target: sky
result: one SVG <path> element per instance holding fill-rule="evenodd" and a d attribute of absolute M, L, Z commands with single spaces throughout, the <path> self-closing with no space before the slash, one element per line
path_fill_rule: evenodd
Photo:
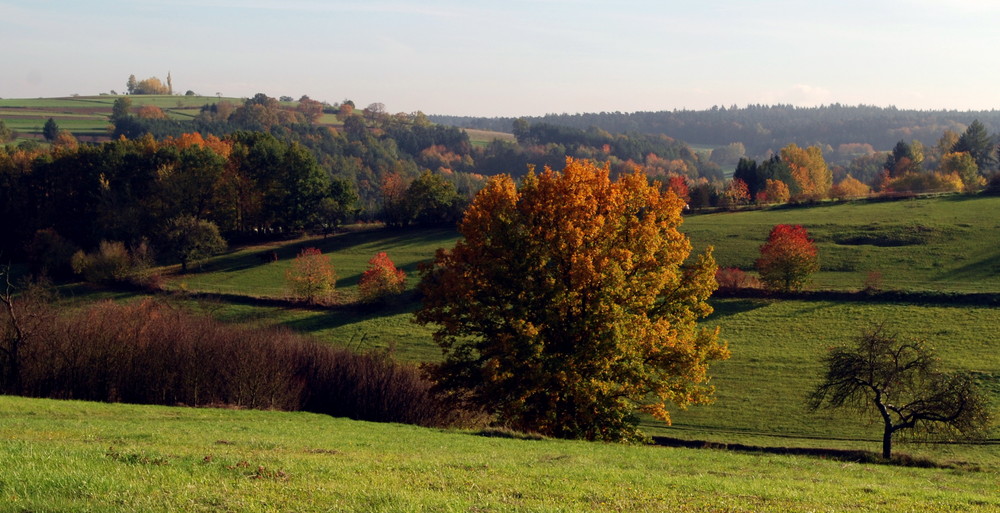
<path fill-rule="evenodd" d="M 31 98 L 123 92 L 129 74 L 141 79 L 171 75 L 175 91 L 248 98 L 259 92 L 272 96 L 308 97 L 333 104 L 350 98 L 359 108 L 379 101 L 390 112 L 483 116 L 527 116 L 558 113 L 655 111 L 755 104 L 827 105 L 833 103 L 923 109 L 990 110 L 1000 101 L 1000 0 L 843 0 L 839 1 L 729 0 L 577 0 L 421 0 L 417 1 L 261 0 L 0 0 L 0 98 Z"/>

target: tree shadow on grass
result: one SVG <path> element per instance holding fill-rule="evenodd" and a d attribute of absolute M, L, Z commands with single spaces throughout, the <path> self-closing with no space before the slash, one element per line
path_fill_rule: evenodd
<path fill-rule="evenodd" d="M 709 301 L 714 310 L 711 314 L 702 321 L 705 322 L 716 321 L 731 316 L 752 311 L 757 309 L 766 307 L 771 305 L 774 301 L 767 299 L 729 299 L 725 300 L 713 299 Z"/>
<path fill-rule="evenodd" d="M 1000 252 L 993 255 L 968 264 L 944 273 L 933 280 L 946 282 L 959 281 L 974 281 L 997 276 L 1000 272 Z"/>
<path fill-rule="evenodd" d="M 415 312 L 421 304 L 411 297 L 399 297 L 380 305 L 354 305 L 337 307 L 322 311 L 317 311 L 311 315 L 281 323 L 295 331 L 312 332 L 340 328 L 347 325 L 354 324 L 384 317 L 392 317 L 397 315 Z"/>
<path fill-rule="evenodd" d="M 928 458 L 913 457 L 905 454 L 899 454 L 888 460 L 882 458 L 878 453 L 862 450 L 832 449 L 822 448 L 775 447 L 750 445 L 735 443 L 724 443 L 682 439 L 659 436 L 655 436 L 651 438 L 654 445 L 702 449 L 712 449 L 751 453 L 807 456 L 854 463 L 883 464 L 911 467 L 930 468 L 970 468 L 965 464 L 940 463 Z"/>
<path fill-rule="evenodd" d="M 204 261 L 200 272 L 236 272 L 259 266 L 272 264 L 274 256 L 279 260 L 292 260 L 304 249 L 314 247 L 325 253 L 349 251 L 355 248 L 371 245 L 382 248 L 391 253 L 393 248 L 412 246 L 430 246 L 437 244 L 441 247 L 450 247 L 458 236 L 454 228 L 408 228 L 406 229 L 376 229 L 344 233 L 324 238 L 316 238 L 292 241 L 277 241 L 261 244 L 259 250 L 249 252 L 240 250 Z M 411 265 L 409 269 L 403 268 L 408 272 L 416 272 L 416 265 Z"/>

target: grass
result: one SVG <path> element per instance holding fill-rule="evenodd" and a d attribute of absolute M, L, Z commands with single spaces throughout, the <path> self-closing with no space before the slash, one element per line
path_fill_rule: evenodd
<path fill-rule="evenodd" d="M 115 405 L 0 397 L 0 511 L 336 511 L 379 512 L 522 511 L 559 512 L 589 511 L 770 512 L 825 511 L 996 511 L 1000 506 L 996 473 L 863 465 L 805 457 L 730 453 L 722 451 L 613 445 L 563 441 L 486 438 L 465 432 L 447 432 L 397 425 L 364 423 L 309 414 Z"/>
<path fill-rule="evenodd" d="M 474 129 L 463 129 L 469 137 L 470 143 L 476 146 L 488 146 L 493 141 L 498 139 L 512 142 L 516 140 L 513 134 L 504 132 L 498 132 Z"/>
<path fill-rule="evenodd" d="M 96 138 L 103 139 L 108 137 L 108 117 L 111 113 L 112 105 L 119 96 L 104 95 L 100 96 L 83 96 L 62 98 L 14 99 L 0 99 L 0 119 L 4 120 L 8 127 L 21 133 L 22 139 L 28 136 L 41 137 L 41 130 L 46 120 L 51 117 L 56 120 L 61 129 L 70 131 L 77 137 Z M 220 101 L 227 101 L 239 104 L 243 100 L 232 98 L 221 98 L 201 96 L 135 95 L 127 97 L 132 100 L 132 111 L 144 105 L 154 105 L 162 108 L 171 119 L 189 119 L 197 114 L 203 105 Z"/>
<path fill-rule="evenodd" d="M 74 449 L 44 449 L 40 445 L 3 451 L 49 462 L 0 461 L 0 483 L 19 482 L 2 474 L 28 468 L 83 477 L 89 464 L 105 488 L 80 492 L 67 483 L 53 492 L 57 498 L 76 493 L 81 504 L 104 504 L 102 497 L 114 497 L 127 508 L 156 510 L 162 506 L 146 497 L 187 501 L 191 509 L 307 510 L 322 507 L 376 511 L 524 510 L 833 511 L 961 511 L 996 511 L 1000 447 L 996 425 L 989 444 L 935 444 L 914 440 L 896 444 L 896 452 L 957 466 L 957 470 L 925 470 L 839 463 L 803 457 L 728 454 L 719 452 L 490 439 L 396 426 L 374 426 L 312 416 L 271 413 L 149 410 L 89 405 L 72 408 L 109 408 L 80 414 L 72 425 L 85 425 L 92 438 L 44 426 L 44 420 L 26 414 L 24 422 L 36 420 L 44 427 L 0 424 L 0 431 L 48 433 L 28 436 L 72 441 Z M 1000 323 L 1000 308 L 872 302 L 729 300 L 712 300 L 717 312 L 703 324 L 720 326 L 734 356 L 711 367 L 718 402 L 673 413 L 674 426 L 644 420 L 643 429 L 650 435 L 762 446 L 878 450 L 878 426 L 843 411 L 806 412 L 804 397 L 820 379 L 820 359 L 829 346 L 845 344 L 867 323 L 885 321 L 905 336 L 924 338 L 937 348 L 947 368 L 973 370 L 998 411 L 1000 407 L 1000 343 L 991 335 Z M 683 227 L 698 248 L 713 243 L 721 265 L 750 266 L 772 225 L 780 223 L 804 224 L 819 243 L 823 268 L 812 286 L 854 291 L 869 269 L 883 272 L 885 288 L 999 293 L 997 224 L 991 215 L 1000 205 L 1000 198 L 947 198 L 838 204 L 688 217 Z M 331 254 L 341 280 L 337 287 L 349 298 L 370 257 L 382 250 L 409 273 L 409 286 L 415 285 L 417 264 L 458 239 L 453 230 L 380 231 L 376 230 L 242 248 L 208 261 L 201 272 L 167 278 L 169 287 L 240 294 L 282 294 L 284 269 L 299 250 L 314 245 Z M 185 298 L 178 301 L 230 321 L 285 325 L 337 344 L 359 349 L 395 346 L 399 359 L 430 362 L 440 357 L 427 329 L 409 322 L 416 303 L 404 300 L 387 309 L 346 307 L 311 309 Z M 128 470 L 138 471 L 161 489 L 172 489 L 172 472 L 222 492 L 191 489 L 165 494 L 137 482 L 137 491 L 125 493 L 114 487 Z M 246 430 L 197 436 L 188 445 L 173 438 L 201 432 L 185 424 Z M 350 471 L 318 456 L 312 450 L 350 453 Z M 123 420 L 127 434 L 113 435 L 115 427 L 89 428 L 102 418 Z M 262 265 L 256 254 L 275 250 L 282 259 Z M 18 510 L 72 508 L 34 501 Z M 66 458 L 69 470 L 46 470 Z M 199 463 L 208 454 L 225 466 Z M 226 467 L 249 461 L 242 474 Z M 162 419 L 162 435 L 154 420 L 143 426 L 143 418 Z M 47 489 L 40 476 L 32 490 Z M 262 466 L 264 479 L 252 478 Z"/>
<path fill-rule="evenodd" d="M 1000 207 L 1000 197 L 949 196 L 937 198 L 876 202 L 831 203 L 807 208 L 789 208 L 692 216 L 686 219 L 682 228 L 700 249 L 712 244 L 720 266 L 751 270 L 770 229 L 777 223 L 800 224 L 806 227 L 819 248 L 821 270 L 812 279 L 812 286 L 819 289 L 858 290 L 869 271 L 882 273 L 884 288 L 916 291 L 977 292 L 1000 292 L 1000 224 L 993 215 Z"/>
<path fill-rule="evenodd" d="M 714 301 L 716 313 L 702 324 L 720 326 L 733 354 L 729 360 L 715 364 L 710 371 L 717 391 L 717 401 L 714 405 L 673 412 L 674 427 L 651 422 L 646 424 L 647 433 L 680 438 L 774 446 L 818 447 L 876 450 L 879 446 L 880 427 L 845 411 L 808 412 L 805 407 L 805 397 L 819 381 L 822 370 L 820 360 L 829 347 L 849 344 L 866 323 L 883 321 L 903 336 L 924 339 L 936 348 L 946 368 L 974 371 L 997 411 L 1000 406 L 1000 344 L 991 334 L 1000 321 L 1000 309 L 990 308 L 890 304 L 746 300 Z M 901 450 L 909 454 L 957 462 L 971 462 L 1000 469 L 1000 443 L 990 445 L 952 445 L 909 443 L 900 446 Z M 993 439 L 998 438 L 1000 431 L 994 426 Z"/>
<path fill-rule="evenodd" d="M 885 321 L 905 335 L 925 339 L 938 349 L 948 367 L 975 371 L 995 403 L 1000 407 L 1000 345 L 990 335 L 1000 323 L 1000 309 L 969 306 L 960 307 L 876 302 L 730 300 L 712 300 L 717 312 L 703 323 L 720 326 L 734 356 L 713 366 L 711 373 L 719 394 L 716 405 L 673 412 L 674 427 L 648 421 L 645 426 L 647 433 L 686 439 L 737 442 L 769 446 L 793 446 L 875 450 L 878 428 L 845 412 L 805 412 L 804 397 L 820 377 L 820 359 L 829 346 L 847 344 L 867 323 Z M 358 278 L 375 252 L 385 251 L 409 273 L 408 284 L 415 285 L 417 263 L 430 257 L 437 247 L 451 247 L 458 236 L 450 230 L 415 230 L 404 232 L 375 230 L 349 233 L 324 239 L 305 239 L 274 246 L 254 246 L 208 261 L 203 272 L 169 278 L 170 287 L 231 293 L 281 293 L 285 265 L 302 247 L 317 246 L 331 255 L 341 278 L 337 288 L 347 297 L 353 294 Z M 416 302 L 402 301 L 389 308 L 340 307 L 329 309 L 282 308 L 235 302 L 190 300 L 186 303 L 226 321 L 284 325 L 316 336 L 330 343 L 361 350 L 394 347 L 397 358 L 409 361 L 436 361 L 441 353 L 431 340 L 431 329 L 410 322 Z M 694 237 L 723 237 L 729 233 L 759 232 L 760 242 L 748 234 L 736 239 L 740 243 L 722 247 L 715 253 L 721 261 L 739 252 L 754 252 L 773 223 L 824 218 L 827 231 L 819 230 L 820 245 L 833 245 L 831 233 L 851 233 L 854 224 L 878 215 L 897 220 L 914 202 L 892 202 L 818 207 L 819 214 L 804 208 L 691 217 L 684 224 Z M 1000 467 L 999 446 L 912 444 L 901 446 L 906 453 L 953 461 Z M 921 200 L 927 213 L 920 222 L 946 230 L 948 223 L 936 218 L 962 204 L 964 217 L 986 217 L 986 210 L 998 204 L 995 198 L 984 198 L 960 202 L 950 199 Z M 949 240 L 962 246 L 955 252 L 970 252 L 985 236 Z M 255 254 L 276 249 L 282 260 L 262 265 Z M 847 211 L 840 226 L 829 222 L 840 208 Z M 937 243 L 939 235 L 933 234 L 920 241 L 923 246 Z M 933 251 L 908 251 L 908 255 L 927 258 Z M 861 277 L 854 272 L 845 287 Z M 975 281 L 963 285 L 972 290 Z"/>

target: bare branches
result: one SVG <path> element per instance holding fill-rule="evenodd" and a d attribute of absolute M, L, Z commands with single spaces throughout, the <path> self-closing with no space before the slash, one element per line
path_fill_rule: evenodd
<path fill-rule="evenodd" d="M 943 433 L 970 438 L 981 437 L 989 423 L 989 412 L 985 401 L 969 374 L 949 374 L 939 370 L 939 362 L 933 351 L 920 341 L 900 339 L 899 335 L 887 331 L 884 325 L 877 325 L 862 331 L 855 346 L 834 348 L 824 360 L 827 369 L 823 381 L 809 396 L 808 405 L 813 410 L 823 407 L 836 408 L 847 406 L 862 413 L 877 413 L 883 422 L 883 458 L 891 457 L 891 437 L 897 430 L 909 429 L 926 433 Z"/>

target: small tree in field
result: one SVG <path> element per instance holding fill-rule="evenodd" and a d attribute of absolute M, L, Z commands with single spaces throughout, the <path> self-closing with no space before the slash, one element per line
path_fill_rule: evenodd
<path fill-rule="evenodd" d="M 405 273 L 397 268 L 385 252 L 380 252 L 369 261 L 369 268 L 363 274 L 359 282 L 359 293 L 362 301 L 368 303 L 374 303 L 382 301 L 391 296 L 402 293 L 405 287 Z"/>
<path fill-rule="evenodd" d="M 321 304 L 331 301 L 337 279 L 334 267 L 328 256 L 323 254 L 318 248 L 304 248 L 291 263 L 291 267 L 286 272 L 286 281 L 293 295 L 298 298 L 316 304 Z"/>
<path fill-rule="evenodd" d="M 763 282 L 770 289 L 786 291 L 799 290 L 803 287 L 809 275 L 818 270 L 818 250 L 803 226 L 780 224 L 773 228 L 766 243 L 760 247 L 761 256 L 756 262 L 756 266 Z"/>
<path fill-rule="evenodd" d="M 939 361 L 932 350 L 919 341 L 901 340 L 896 334 L 888 333 L 881 325 L 866 330 L 859 336 L 855 346 L 833 348 L 824 361 L 826 369 L 824 380 L 810 396 L 809 407 L 814 410 L 824 406 L 832 408 L 847 407 L 866 414 L 874 414 L 883 423 L 882 457 L 887 459 L 891 457 L 893 434 L 903 429 L 980 439 L 984 435 L 989 424 L 989 415 L 985 398 L 981 395 L 970 375 L 963 373 L 945 373 L 939 370 Z"/>
<path fill-rule="evenodd" d="M 217 226 L 210 221 L 198 219 L 190 215 L 183 215 L 171 220 L 167 228 L 165 238 L 166 246 L 169 252 L 181 265 L 183 274 L 187 272 L 189 263 L 203 259 L 222 252 L 226 249 L 227 244 L 220 234 Z"/>

